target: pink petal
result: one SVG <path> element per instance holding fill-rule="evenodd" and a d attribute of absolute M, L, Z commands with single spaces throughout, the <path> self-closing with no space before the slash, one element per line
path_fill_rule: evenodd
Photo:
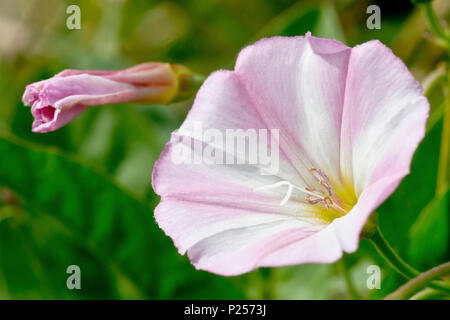
<path fill-rule="evenodd" d="M 171 85 L 177 80 L 172 70 L 172 66 L 168 63 L 152 62 L 147 63 L 143 63 L 123 70 L 80 70 L 68 69 L 63 71 L 56 75 L 58 77 L 65 77 L 84 74 L 93 75 L 120 82 L 136 85 L 146 85 L 150 84 L 155 85 Z"/>
<path fill-rule="evenodd" d="M 264 266 L 264 261 L 266 257 L 292 244 L 303 240 L 317 231 L 311 226 L 305 226 L 295 220 L 282 220 L 279 221 L 263 223 L 249 227 L 243 226 L 229 229 L 223 232 L 218 233 L 199 242 L 189 250 L 188 255 L 196 268 L 228 276 L 236 275 L 247 272 L 260 266 Z M 302 254 L 301 251 L 296 253 Z"/>
<path fill-rule="evenodd" d="M 363 191 L 356 204 L 349 213 L 342 217 L 334 220 L 330 225 L 306 238 L 291 244 L 266 256 L 260 263 L 261 266 L 275 266 L 292 265 L 306 263 L 330 263 L 339 259 L 342 255 L 343 251 L 351 253 L 357 250 L 360 238 L 360 234 L 368 218 L 375 210 L 395 189 L 398 185 L 399 177 L 393 176 L 393 177 L 381 179 Z"/>
<path fill-rule="evenodd" d="M 341 137 L 341 166 L 343 174 L 353 183 L 357 195 L 361 194 L 368 186 L 382 179 L 396 176 L 399 182 L 408 173 L 413 153 L 424 135 L 426 121 L 429 110 L 428 102 L 422 94 L 422 89 L 419 83 L 415 80 L 401 60 L 394 55 L 389 48 L 377 41 L 370 41 L 353 49 L 349 65 Z"/>
<path fill-rule="evenodd" d="M 170 102 L 190 86 L 192 81 L 191 73 L 185 66 L 156 62 L 151 62 L 138 65 L 126 69 L 109 71 L 105 70 L 65 70 L 49 79 L 28 85 L 22 99 L 25 104 L 31 106 L 31 111 L 34 117 L 33 132 L 46 132 L 56 130 L 69 122 L 90 106 L 128 102 L 139 103 L 166 103 Z"/>
<path fill-rule="evenodd" d="M 308 36 L 304 37 L 266 39 L 246 48 L 239 54 L 235 72 L 221 71 L 210 76 L 200 90 L 185 122 L 173 136 L 154 168 L 153 187 L 163 200 L 154 211 L 158 224 L 174 241 L 181 254 L 188 252 L 188 256 L 197 268 L 225 275 L 241 274 L 259 266 L 276 266 L 306 263 L 330 263 L 340 258 L 343 251 L 354 252 L 358 246 L 360 233 L 370 214 L 390 195 L 407 172 L 412 155 L 422 136 L 428 106 L 418 86 L 402 63 L 382 46 L 373 42 L 351 49 L 335 41 Z M 212 145 L 195 134 L 195 123 L 201 123 L 204 129 L 261 129 L 280 129 L 280 171 L 274 176 L 262 176 L 257 165 L 175 164 L 173 160 L 178 151 L 192 148 L 182 141 L 183 137 L 194 137 L 203 144 Z M 327 224 L 317 218 L 318 207 L 306 204 L 302 194 L 297 194 L 284 206 L 277 205 L 286 190 L 272 190 L 268 193 L 257 193 L 253 189 L 285 179 L 302 187 L 306 185 L 316 187 L 316 182 L 308 171 L 312 167 L 318 167 L 330 177 L 332 185 L 341 187 L 350 180 L 357 190 L 358 201 L 349 213 Z"/>
<path fill-rule="evenodd" d="M 57 109 L 49 105 L 41 108 L 37 107 L 33 109 L 34 120 L 32 126 L 32 132 L 42 133 L 54 131 L 60 128 L 74 119 L 82 113 L 87 107 L 80 105 L 76 105 L 70 108 L 62 110 L 61 109 Z"/>
<path fill-rule="evenodd" d="M 215 128 L 221 130 L 237 128 L 264 128 L 265 124 L 260 119 L 246 91 L 241 85 L 241 81 L 233 72 L 221 71 L 215 73 L 208 78 L 198 93 L 193 107 L 186 120 L 167 146 L 155 165 L 152 182 L 155 191 L 164 198 L 155 210 L 156 219 L 161 228 L 173 239 L 180 252 L 189 251 L 199 243 L 234 228 L 252 228 L 269 223 L 288 220 L 292 221 L 291 227 L 297 226 L 296 234 L 305 236 L 305 232 L 310 232 L 310 228 L 320 229 L 319 221 L 315 216 L 316 208 L 292 201 L 281 208 L 279 204 L 286 191 L 282 189 L 275 190 L 269 195 L 254 192 L 254 188 L 280 181 L 280 177 L 295 179 L 297 172 L 288 161 L 281 156 L 279 176 L 262 175 L 257 165 L 193 164 L 176 164 L 173 160 L 180 146 L 190 150 L 191 146 L 184 146 L 180 138 L 194 136 L 194 125 L 196 121 L 204 124 L 204 129 Z M 302 195 L 297 195 L 292 198 L 301 201 Z M 258 227 L 264 233 L 264 227 Z M 204 264 L 199 262 L 199 269 Z"/>
<path fill-rule="evenodd" d="M 351 49 L 336 41 L 308 36 L 304 37 L 276 37 L 259 41 L 241 51 L 236 63 L 236 71 L 255 102 L 256 108 L 270 128 L 282 128 L 282 136 L 285 140 L 281 147 L 288 155 L 294 165 L 309 185 L 313 186 L 315 182 L 307 170 L 316 166 L 326 173 L 335 184 L 339 183 L 339 168 L 340 128 L 347 70 Z"/>
<path fill-rule="evenodd" d="M 271 64 L 264 64 L 255 72 L 263 74 L 262 79 L 269 79 L 272 73 L 281 78 L 279 82 L 262 83 L 263 88 L 249 88 L 246 84 L 247 77 L 254 78 L 251 74 L 225 71 L 217 72 L 209 77 L 198 93 L 193 107 L 186 120 L 168 145 L 155 166 L 153 177 L 154 189 L 163 199 L 156 209 L 155 214 L 158 224 L 173 239 L 181 254 L 188 250 L 190 258 L 198 268 L 229 275 L 245 272 L 257 266 L 264 256 L 281 249 L 294 241 L 305 238 L 325 227 L 314 215 L 317 208 L 302 203 L 303 195 L 296 195 L 286 206 L 280 207 L 279 203 L 287 190 L 273 190 L 270 196 L 257 193 L 252 189 L 285 179 L 300 185 L 305 185 L 303 178 L 313 181 L 306 168 L 295 167 L 299 159 L 305 159 L 305 154 L 293 152 L 302 144 L 307 145 L 294 119 L 305 117 L 302 102 L 296 96 L 297 92 L 289 92 L 289 97 L 278 96 L 272 85 L 288 86 L 292 80 L 289 66 L 283 64 L 279 70 L 270 70 Z M 278 177 L 261 175 L 257 166 L 231 165 L 208 165 L 174 164 L 172 158 L 176 148 L 184 147 L 180 141 L 182 137 L 194 137 L 195 123 L 201 123 L 204 130 L 214 128 L 223 132 L 227 129 L 280 129 L 282 154 Z M 315 64 L 318 71 L 330 77 L 330 82 L 338 81 L 342 71 L 333 69 L 334 73 L 327 70 L 328 62 L 323 63 L 321 57 L 313 54 L 313 48 L 321 54 L 328 54 L 327 58 L 335 63 L 342 62 L 345 74 L 344 53 L 349 49 L 333 41 L 324 42 L 311 39 L 311 44 L 303 37 L 287 39 L 279 38 L 287 42 L 276 46 L 284 48 L 290 44 L 291 51 L 299 52 L 291 47 L 296 45 L 305 51 L 303 56 L 296 54 L 291 58 L 294 62 L 304 57 L 305 61 L 298 69 L 308 75 L 310 71 L 308 65 Z M 227 236 L 237 228 L 243 234 L 241 243 L 230 242 L 227 246 L 230 250 L 224 251 L 215 242 L 227 243 Z M 245 54 L 258 54 L 264 41 L 255 44 L 256 53 L 248 53 L 252 48 L 245 49 L 239 58 L 245 71 Z M 263 97 L 263 100 L 278 101 L 274 106 L 260 101 L 259 92 L 254 90 L 262 90 L 266 94 L 273 93 L 274 97 Z M 311 78 L 302 83 L 306 94 L 314 83 L 319 84 L 319 78 Z M 319 87 L 316 98 L 323 108 L 329 108 L 328 102 L 321 101 L 321 94 L 328 88 Z M 337 96 L 343 96 L 343 87 L 332 86 L 338 91 L 325 97 L 331 101 Z M 332 115 L 326 121 L 339 127 L 340 115 Z M 337 259 L 342 250 L 339 246 L 334 255 L 328 255 L 328 259 Z M 284 118 L 284 123 L 273 123 L 272 119 Z M 233 263 L 221 264 L 222 259 L 233 259 Z M 322 114 L 318 113 L 315 122 L 324 120 Z M 276 52 L 269 52 L 266 59 L 272 59 Z M 244 255 L 237 263 L 234 257 L 240 254 Z M 338 146 L 338 136 L 333 133 L 332 137 Z M 285 52 L 277 53 L 281 62 Z M 284 116 L 291 110 L 294 116 Z M 314 123 L 310 123 L 310 130 L 314 130 Z M 331 133 L 327 133 L 326 139 L 331 138 Z M 270 251 L 268 244 L 274 244 Z M 291 90 L 298 90 L 295 85 Z M 337 51 L 335 59 L 332 54 Z M 291 129 L 296 136 L 291 135 Z"/>
<path fill-rule="evenodd" d="M 23 98 L 24 102 L 32 106 L 31 110 L 35 120 L 32 128 L 34 132 L 47 132 L 57 130 L 75 118 L 88 107 L 98 105 L 119 103 L 129 101 L 138 100 L 142 97 L 159 89 L 151 87 L 142 87 L 136 88 L 129 84 L 117 82 L 102 77 L 85 74 L 80 74 L 63 77 L 56 77 L 28 86 Z"/>

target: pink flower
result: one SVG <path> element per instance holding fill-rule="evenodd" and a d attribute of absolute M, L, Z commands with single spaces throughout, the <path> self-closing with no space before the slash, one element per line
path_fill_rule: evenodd
<path fill-rule="evenodd" d="M 99 70 L 65 70 L 51 78 L 28 85 L 22 99 L 25 105 L 31 106 L 31 110 L 34 120 L 32 128 L 34 132 L 47 132 L 57 130 L 71 121 L 84 111 L 89 106 L 129 102 L 142 103 L 167 103 L 177 96 L 191 74 L 185 67 L 166 63 L 153 62 L 140 64 L 127 69 L 115 71 Z"/>
<path fill-rule="evenodd" d="M 308 263 L 330 263 L 339 259 L 343 252 L 353 252 L 357 249 L 361 233 L 370 215 L 396 188 L 409 169 L 413 154 L 424 135 L 429 105 L 420 87 L 401 60 L 379 41 L 372 41 L 350 48 L 336 41 L 313 37 L 308 34 L 304 37 L 276 37 L 262 40 L 243 49 L 238 56 L 234 71 L 218 71 L 209 76 L 199 91 L 192 108 L 181 128 L 174 134 L 156 164 L 153 173 L 153 187 L 162 200 L 155 210 L 157 223 L 174 242 L 180 254 L 186 253 L 196 268 L 223 275 L 237 275 L 259 267 L 271 267 Z M 262 175 L 257 165 L 199 164 L 181 164 L 173 161 L 180 150 L 192 148 L 182 138 L 197 136 L 193 131 L 196 123 L 201 123 L 204 129 L 215 129 L 223 132 L 227 129 L 279 129 L 280 168 L 275 175 Z M 211 146 L 211 142 L 203 139 L 202 144 Z"/>

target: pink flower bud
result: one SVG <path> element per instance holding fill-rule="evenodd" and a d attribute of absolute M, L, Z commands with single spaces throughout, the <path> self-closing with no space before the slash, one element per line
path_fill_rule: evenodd
<path fill-rule="evenodd" d="M 115 71 L 99 70 L 65 70 L 49 79 L 33 83 L 27 86 L 22 99 L 25 105 L 31 106 L 31 110 L 34 120 L 31 131 L 40 133 L 54 131 L 62 127 L 82 113 L 87 107 L 92 106 L 130 102 L 137 103 L 159 103 L 166 104 L 177 98 L 190 83 L 192 78 L 191 72 L 184 66 L 165 63 L 151 62 L 137 65 L 127 69 Z"/>

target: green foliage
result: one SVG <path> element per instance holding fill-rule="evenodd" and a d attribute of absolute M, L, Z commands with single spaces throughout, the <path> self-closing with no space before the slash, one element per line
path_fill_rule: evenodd
<path fill-rule="evenodd" d="M 72 1 L 6 0 L 7 6 L 0 5 L 1 17 L 9 14 L 20 32 L 20 41 L 0 42 L 0 298 L 82 298 L 164 298 L 225 298 L 340 299 L 363 298 L 378 299 L 397 288 L 404 280 L 382 261 L 367 241 L 362 240 L 358 251 L 331 265 L 309 265 L 259 270 L 240 277 L 226 278 L 195 270 L 185 257 L 179 256 L 170 239 L 156 226 L 152 210 L 159 200 L 151 188 L 151 173 L 153 165 L 173 130 L 178 129 L 193 101 L 188 101 L 168 106 L 117 105 L 90 109 L 67 126 L 53 133 L 37 134 L 30 132 L 32 120 L 29 109 L 22 106 L 21 97 L 27 84 L 50 77 L 65 68 L 86 69 L 116 69 L 147 61 L 165 61 L 181 63 L 204 75 L 218 69 L 232 69 L 236 55 L 242 47 L 264 37 L 276 35 L 296 36 L 311 31 L 313 35 L 336 39 L 353 46 L 376 37 L 391 46 L 419 80 L 434 70 L 443 56 L 442 50 L 422 38 L 426 30 L 419 12 L 404 11 L 388 16 L 389 4 L 382 4 L 382 30 L 368 30 L 365 25 L 367 1 L 342 0 L 336 1 L 271 1 L 263 0 L 241 1 L 135 1 L 77 1 L 82 11 L 82 29 L 76 31 L 65 28 L 65 9 Z M 438 198 L 435 194 L 442 127 L 444 84 L 438 84 L 430 92 L 431 113 L 426 136 L 415 155 L 410 173 L 391 197 L 379 208 L 380 224 L 386 237 L 404 258 L 410 259 L 417 268 L 424 269 L 449 259 L 448 193 Z M 381 290 L 368 290 L 366 267 L 376 263 L 382 267 L 383 282 Z M 80 265 L 82 273 L 82 290 L 68 290 L 66 268 L 73 264 Z"/>
<path fill-rule="evenodd" d="M 440 143 L 440 136 L 442 128 L 442 121 L 439 121 L 428 133 L 417 149 L 412 162 L 410 175 L 406 176 L 392 196 L 378 209 L 380 225 L 386 237 L 396 250 L 400 250 L 402 254 L 406 254 L 408 233 L 413 224 L 416 220 L 420 213 L 434 197 L 437 172 Z"/>
<path fill-rule="evenodd" d="M 174 294 L 183 295 L 187 289 L 189 296 L 208 296 L 212 298 L 241 297 L 233 285 L 226 279 L 195 271 L 186 260 L 179 257 L 170 240 L 163 236 L 153 219 L 152 211 L 150 207 L 118 186 L 105 176 L 92 170 L 87 166 L 64 155 L 54 149 L 44 149 L 2 136 L 0 140 L 0 154 L 7 155 L 8 161 L 0 161 L 0 180 L 4 186 L 14 191 L 19 199 L 16 210 L 5 214 L 5 209 L 1 210 L 3 220 L 0 224 L 0 242 L 2 246 L 0 253 L 0 269 L 8 290 L 7 295 L 12 298 L 60 298 L 64 297 L 91 298 L 175 298 Z M 70 291 L 65 287 L 66 268 L 73 263 L 79 265 L 83 273 L 82 291 Z M 228 292 L 225 297 L 222 292 Z"/>
<path fill-rule="evenodd" d="M 424 270 L 432 268 L 432 267 L 449 259 L 449 227 L 450 223 L 449 218 L 449 190 L 445 194 L 435 199 L 425 207 L 416 220 L 410 230 L 409 239 L 410 237 L 408 252 L 409 261 Z"/>

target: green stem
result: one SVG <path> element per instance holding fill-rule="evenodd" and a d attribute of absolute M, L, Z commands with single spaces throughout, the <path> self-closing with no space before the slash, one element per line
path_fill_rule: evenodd
<path fill-rule="evenodd" d="M 430 73 L 422 83 L 424 90 L 423 94 L 429 99 L 434 95 L 436 91 L 443 91 L 447 85 L 447 66 L 443 65 L 439 65 L 434 71 Z M 444 115 L 446 107 L 446 100 L 438 105 L 430 104 L 430 114 L 426 126 L 426 132 L 428 133 Z"/>
<path fill-rule="evenodd" d="M 431 300 L 442 299 L 443 297 L 442 292 L 440 291 L 429 288 L 425 288 L 415 294 L 408 299 L 411 300 Z"/>
<path fill-rule="evenodd" d="M 179 91 L 173 102 L 178 102 L 183 101 L 192 97 L 196 94 L 200 87 L 202 85 L 206 78 L 205 76 L 200 74 L 194 73 L 193 73 L 180 78 L 180 86 Z"/>
<path fill-rule="evenodd" d="M 386 240 L 382 234 L 379 228 L 378 228 L 376 233 L 370 238 L 372 244 L 380 255 L 389 263 L 392 268 L 407 279 L 413 278 L 419 275 L 421 273 L 415 269 L 405 262 L 390 245 Z M 441 284 L 440 282 L 434 282 L 429 284 L 430 287 L 446 292 L 450 292 L 449 286 L 445 284 Z"/>
<path fill-rule="evenodd" d="M 386 240 L 382 234 L 379 228 L 378 228 L 377 232 L 369 239 L 377 251 L 390 265 L 394 269 L 403 276 L 408 279 L 415 277 L 419 272 L 417 271 L 405 262 L 390 245 Z"/>
<path fill-rule="evenodd" d="M 431 2 L 429 2 L 422 5 L 423 11 L 426 18 L 430 26 L 431 32 L 437 37 L 442 40 L 447 47 L 449 47 L 450 43 L 450 39 L 446 31 L 442 26 L 439 21 L 432 7 Z"/>
<path fill-rule="evenodd" d="M 437 87 L 442 86 L 444 86 L 442 84 L 447 82 L 447 71 L 445 66 L 444 65 L 440 65 L 426 77 L 422 84 L 424 90 L 423 93 L 427 98 L 431 95 L 432 95 L 434 91 Z"/>
<path fill-rule="evenodd" d="M 442 195 L 447 189 L 449 185 L 450 175 L 450 116 L 450 81 L 448 81 L 447 86 L 447 95 L 445 103 L 444 118 L 442 133 L 440 153 L 439 158 L 437 178 L 437 195 Z M 450 77 L 450 65 L 447 70 Z"/>
<path fill-rule="evenodd" d="M 450 274 L 450 262 L 448 262 L 433 268 L 428 271 L 421 274 L 408 282 L 392 293 L 385 297 L 385 300 L 402 300 L 407 299 L 414 295 L 418 291 L 431 283 L 431 281 Z"/>
<path fill-rule="evenodd" d="M 345 255 L 340 261 L 340 267 L 345 280 L 348 288 L 351 299 L 356 300 L 360 300 L 360 296 L 353 283 L 350 272 L 349 268 L 347 265 L 347 258 Z"/>

